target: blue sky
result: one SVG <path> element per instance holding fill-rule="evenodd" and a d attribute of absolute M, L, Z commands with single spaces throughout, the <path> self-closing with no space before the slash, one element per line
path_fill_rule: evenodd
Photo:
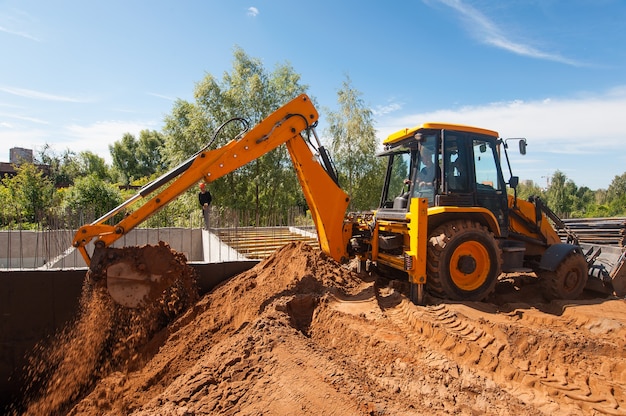
<path fill-rule="evenodd" d="M 615 176 L 625 174 L 626 102 L 626 0 L 491 0 L 336 1 L 297 2 L 284 0 L 222 1 L 215 0 L 151 1 L 0 0 L 0 161 L 8 161 L 11 146 L 40 150 L 47 142 L 55 152 L 91 150 L 110 162 L 108 147 L 126 132 L 136 135 L 143 129 L 160 129 L 176 98 L 191 100 L 194 87 L 208 72 L 220 79 L 225 71 L 231 71 L 234 47 L 241 47 L 250 57 L 261 59 L 268 72 L 278 64 L 290 63 L 317 100 L 324 125 L 324 109 L 337 109 L 336 94 L 347 74 L 367 105 L 373 110 L 380 140 L 396 130 L 429 121 L 464 123 L 498 131 L 502 137 L 527 137 L 528 155 L 512 157 L 514 174 L 542 185 L 559 169 L 579 186 L 607 188 Z"/>

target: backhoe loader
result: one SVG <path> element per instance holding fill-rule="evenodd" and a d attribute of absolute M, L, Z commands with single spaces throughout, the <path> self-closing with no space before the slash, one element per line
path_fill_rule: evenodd
<path fill-rule="evenodd" d="M 436 297 L 458 300 L 482 301 L 493 291 L 500 274 L 504 272 L 535 272 L 544 286 L 548 298 L 577 298 L 586 285 L 590 268 L 598 258 L 597 251 L 584 253 L 571 233 L 571 241 L 562 242 L 552 224 L 562 225 L 557 217 L 538 199 L 523 201 L 507 193 L 507 185 L 514 191 L 519 180 L 514 175 L 505 183 L 500 161 L 503 150 L 508 164 L 507 143 L 495 131 L 455 124 L 427 123 L 392 134 L 383 143 L 384 149 L 379 156 L 388 160 L 379 207 L 369 212 L 346 213 L 350 197 L 340 188 L 330 156 L 321 144 L 315 130 L 319 115 L 308 96 L 300 95 L 271 114 L 250 130 L 246 129 L 224 146 L 216 149 L 204 148 L 180 165 L 144 187 L 133 197 L 99 219 L 79 228 L 72 243 L 81 253 L 91 272 L 105 280 L 111 297 L 122 306 L 139 307 L 150 302 L 177 278 L 170 274 L 152 272 L 149 255 L 137 266 L 109 246 L 201 180 L 209 183 L 285 144 L 316 227 L 321 250 L 340 263 L 357 257 L 359 266 L 365 270 L 375 268 L 379 273 L 409 279 L 411 301 L 423 303 L 425 288 Z M 132 205 L 146 199 L 145 203 L 114 224 L 106 224 Z M 518 139 L 521 152 L 525 153 L 526 139 Z M 608 280 L 608 271 L 601 269 L 601 279 Z M 94 249 L 91 254 L 87 247 L 92 241 Z"/>
<path fill-rule="evenodd" d="M 422 302 L 424 286 L 435 296 L 455 300 L 483 300 L 493 291 L 501 273 L 535 273 L 544 287 L 543 294 L 548 299 L 573 299 L 580 296 L 587 283 L 589 268 L 594 268 L 602 286 L 610 282 L 610 269 L 599 263 L 601 248 L 594 247 L 584 253 L 574 233 L 567 230 L 565 225 L 538 197 L 525 201 L 517 198 L 515 192 L 520 178 L 511 175 L 509 181 L 505 182 L 500 161 L 503 152 L 510 170 L 507 141 L 516 140 L 523 155 L 526 151 L 526 139 L 501 139 L 496 131 L 463 125 L 436 123 L 425 123 L 413 128 L 399 131 L 389 136 L 384 142 L 384 150 L 379 156 L 389 159 L 379 207 L 369 218 L 359 220 L 368 226 L 353 227 L 351 250 L 360 259 L 388 273 L 405 273 L 411 285 L 411 299 Z M 562 242 L 555 227 L 566 229 L 567 241 Z M 507 193 L 507 184 L 513 193 Z"/>

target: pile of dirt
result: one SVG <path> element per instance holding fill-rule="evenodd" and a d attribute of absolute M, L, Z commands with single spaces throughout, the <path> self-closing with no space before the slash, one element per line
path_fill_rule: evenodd
<path fill-rule="evenodd" d="M 206 295 L 175 320 L 134 346 L 132 357 L 115 368 L 86 358 L 86 373 L 94 379 L 84 388 L 78 389 L 62 412 L 72 415 L 95 414 L 103 415 L 304 414 L 386 414 L 539 415 L 626 414 L 626 300 L 591 298 L 579 301 L 543 303 L 533 278 L 514 276 L 504 280 L 489 302 L 457 303 L 428 298 L 426 307 L 413 305 L 407 298 L 407 286 L 401 282 L 358 275 L 303 243 L 289 244 L 252 269 L 233 278 Z M 93 310 L 97 326 L 82 328 L 84 344 L 101 342 L 106 322 L 114 318 Z M 84 366 L 82 360 L 57 366 Z M 71 346 L 77 353 L 88 346 Z M 73 387 L 59 384 L 55 391 Z M 33 406 L 29 414 L 42 414 Z"/>
<path fill-rule="evenodd" d="M 173 250 L 165 242 L 158 245 L 149 245 L 119 249 L 109 249 L 107 258 L 111 261 L 126 261 L 139 268 L 145 268 L 148 262 L 152 276 L 161 276 L 170 283 L 168 287 L 161 287 L 158 293 L 153 294 L 153 302 L 140 309 L 131 309 L 115 304 L 107 289 L 106 268 L 91 270 L 87 273 L 80 301 L 80 312 L 76 319 L 60 333 L 37 346 L 31 357 L 27 371 L 29 380 L 21 407 L 25 408 L 28 415 L 64 414 L 82 397 L 92 389 L 97 380 L 115 371 L 135 371 L 145 364 L 146 354 L 141 352 L 158 333 L 198 300 L 197 277 L 194 269 L 188 265 L 184 255 Z"/>

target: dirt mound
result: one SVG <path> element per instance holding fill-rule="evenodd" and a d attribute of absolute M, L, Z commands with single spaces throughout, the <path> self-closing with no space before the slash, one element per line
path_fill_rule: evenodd
<path fill-rule="evenodd" d="M 112 369 L 77 393 L 68 414 L 150 415 L 255 414 L 435 414 L 555 415 L 626 414 L 626 302 L 622 299 L 588 299 L 580 301 L 542 303 L 532 279 L 511 279 L 502 283 L 489 302 L 459 303 L 430 299 L 427 306 L 416 306 L 408 301 L 406 284 L 381 278 L 361 277 L 305 244 L 289 244 L 259 265 L 217 287 L 177 319 L 135 348 L 133 364 Z"/>
<path fill-rule="evenodd" d="M 106 269 L 96 272 L 88 272 L 80 302 L 80 312 L 76 320 L 63 331 L 47 342 L 37 346 L 30 360 L 28 374 L 30 382 L 24 395 L 26 414 L 48 415 L 66 413 L 77 399 L 85 395 L 99 379 L 115 371 L 133 371 L 144 365 L 146 354 L 141 352 L 154 336 L 198 300 L 195 270 L 187 264 L 185 256 L 170 249 L 169 245 L 162 242 L 158 245 L 109 250 L 109 259 L 121 259 L 140 268 L 147 261 L 146 257 L 155 257 L 155 261 L 150 262 L 151 273 L 166 276 L 171 284 L 168 288 L 161 287 L 159 295 L 154 295 L 154 301 L 142 309 L 129 309 L 114 303 L 107 289 Z"/>

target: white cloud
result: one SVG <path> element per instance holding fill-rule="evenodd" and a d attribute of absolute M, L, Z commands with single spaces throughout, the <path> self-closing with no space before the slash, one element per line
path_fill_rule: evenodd
<path fill-rule="evenodd" d="M 0 32 L 3 32 L 12 35 L 17 36 L 35 41 L 39 42 L 41 40 L 40 39 L 25 32 L 17 31 L 12 30 L 2 26 L 0 26 Z"/>
<path fill-rule="evenodd" d="M 140 131 L 147 129 L 159 129 L 158 123 L 150 121 L 121 121 L 112 120 L 97 122 L 90 125 L 71 125 L 66 128 L 67 135 L 73 139 L 62 141 L 63 145 L 77 152 L 85 150 L 89 150 L 104 158 L 110 164 L 110 154 L 108 146 L 121 139 L 125 133 L 129 133 L 138 138 Z"/>
<path fill-rule="evenodd" d="M 0 15 L 0 32 L 38 42 L 42 41 L 39 38 L 22 29 L 14 29 L 17 27 L 21 28 L 24 27 L 37 27 L 37 19 L 33 18 L 30 14 L 21 9 L 12 8 L 9 12 L 4 10 Z"/>
<path fill-rule="evenodd" d="M 66 150 L 70 150 L 77 153 L 83 151 L 90 151 L 104 158 L 107 163 L 112 163 L 108 146 L 121 139 L 125 133 L 129 133 L 138 138 L 140 131 L 145 129 L 156 130 L 162 128 L 157 121 L 123 121 L 111 120 L 98 122 L 87 125 L 70 125 L 58 131 L 53 131 L 37 129 L 17 129 L 2 131 L 2 141 L 0 145 L 0 161 L 8 161 L 9 149 L 13 147 L 23 147 L 33 149 L 36 153 L 48 144 L 54 152 L 60 153 Z"/>
<path fill-rule="evenodd" d="M 620 122 L 626 108 L 626 88 L 619 86 L 602 94 L 563 98 L 553 97 L 529 101 L 513 101 L 438 110 L 421 113 L 406 113 L 393 117 L 381 117 L 376 120 L 377 132 L 380 142 L 390 134 L 405 128 L 410 128 L 425 122 L 444 122 L 471 125 L 498 131 L 501 137 L 527 137 L 529 154 L 524 157 L 515 157 L 514 165 L 522 178 L 531 179 L 538 183 L 557 169 L 561 170 L 579 186 L 585 185 L 595 189 L 602 187 L 606 188 L 615 175 L 620 175 L 626 171 L 622 149 L 626 136 L 626 126 Z"/>
<path fill-rule="evenodd" d="M 477 37 L 483 43 L 514 53 L 514 54 L 552 61 L 574 66 L 583 66 L 583 63 L 562 56 L 556 53 L 550 53 L 542 51 L 533 46 L 511 40 L 497 25 L 481 12 L 475 8 L 461 0 L 435 0 L 453 9 L 460 14 L 462 18 L 467 22 L 466 26 L 473 36 Z"/>
<path fill-rule="evenodd" d="M 372 111 L 373 115 L 376 116 L 383 116 L 397 111 L 401 109 L 403 104 L 394 102 L 390 102 L 390 103 L 383 105 L 379 105 L 375 107 Z"/>
<path fill-rule="evenodd" d="M 66 96 L 55 95 L 33 90 L 14 87 L 4 86 L 0 86 L 0 91 L 13 95 L 22 97 L 27 98 L 49 101 L 68 102 L 74 102 L 79 103 L 88 102 L 88 100 L 82 99 Z"/>
<path fill-rule="evenodd" d="M 576 98 L 549 98 L 533 101 L 518 101 L 491 103 L 454 109 L 442 109 L 424 113 L 408 114 L 398 117 L 381 120 L 379 131 L 382 138 L 393 132 L 428 121 L 447 122 L 474 125 L 498 131 L 502 137 L 514 137 L 525 136 L 538 148 L 545 152 L 572 153 L 593 152 L 598 150 L 621 149 L 626 138 L 626 127 L 616 121 L 622 118 L 626 107 L 626 90 L 618 88 L 599 96 Z"/>
<path fill-rule="evenodd" d="M 48 122 L 43 120 L 32 117 L 24 116 L 17 114 L 4 113 L 0 113 L 0 117 L 5 118 L 11 118 L 17 120 L 25 121 L 38 124 L 49 124 Z"/>
<path fill-rule="evenodd" d="M 247 10 L 247 15 L 251 17 L 256 17 L 259 13 L 259 12 L 258 8 L 254 7 L 249 7 Z"/>
<path fill-rule="evenodd" d="M 149 91 L 148 95 L 158 98 L 161 98 L 170 101 L 176 101 L 176 98 L 169 96 L 161 94 L 155 93 L 150 93 Z"/>

